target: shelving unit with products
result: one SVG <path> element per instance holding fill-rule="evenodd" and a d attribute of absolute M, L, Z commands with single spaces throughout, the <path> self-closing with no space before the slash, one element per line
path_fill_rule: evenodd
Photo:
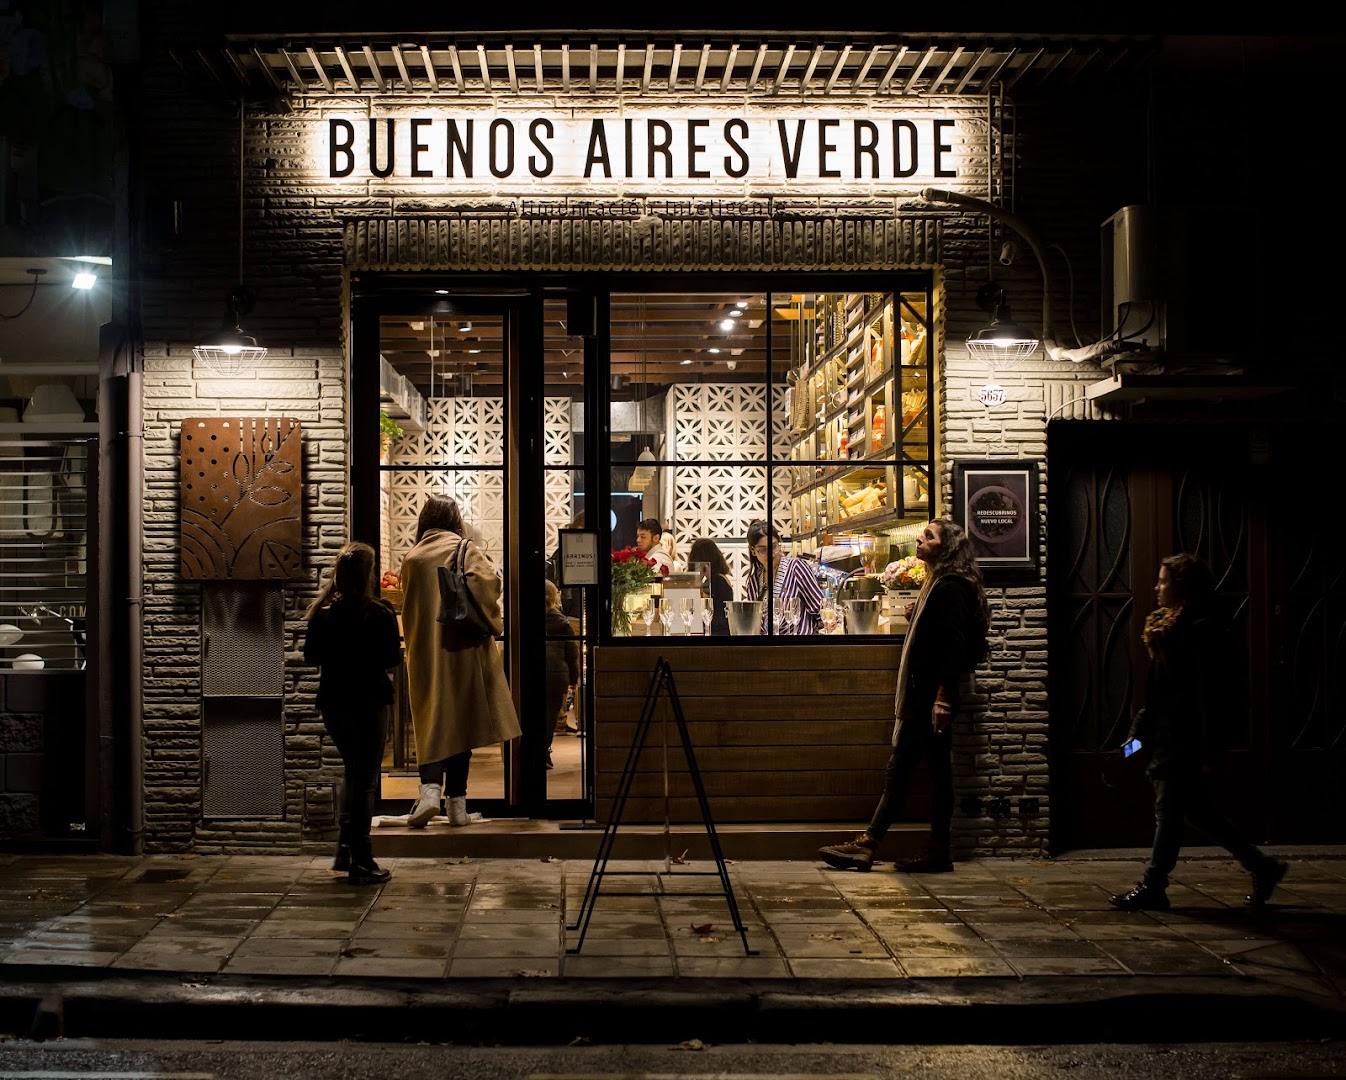
<path fill-rule="evenodd" d="M 818 551 L 835 532 L 883 535 L 930 514 L 929 485 L 933 458 L 930 389 L 932 384 L 931 297 L 925 290 L 894 293 L 829 293 L 812 296 L 812 318 L 799 320 L 795 398 L 798 413 L 791 440 L 791 535 L 798 551 Z"/>

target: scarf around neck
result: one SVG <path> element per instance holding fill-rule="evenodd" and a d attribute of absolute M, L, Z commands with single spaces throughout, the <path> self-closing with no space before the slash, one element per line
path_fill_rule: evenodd
<path fill-rule="evenodd" d="M 1143 642 L 1151 654 L 1178 621 L 1184 609 L 1182 604 L 1170 607 L 1158 607 L 1146 616 L 1142 634 Z"/>

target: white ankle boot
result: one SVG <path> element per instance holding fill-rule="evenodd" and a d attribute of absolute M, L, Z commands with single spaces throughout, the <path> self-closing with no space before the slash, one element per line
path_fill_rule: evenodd
<path fill-rule="evenodd" d="M 431 820 L 440 813 L 442 786 L 437 784 L 421 784 L 419 791 L 419 796 L 411 811 L 408 820 L 408 826 L 415 828 L 422 828 Z"/>
<path fill-rule="evenodd" d="M 448 798 L 448 818 L 450 826 L 465 826 L 471 823 L 466 809 L 466 796 Z"/>

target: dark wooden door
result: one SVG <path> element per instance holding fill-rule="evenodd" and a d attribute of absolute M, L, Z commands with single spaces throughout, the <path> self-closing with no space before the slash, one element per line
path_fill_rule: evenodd
<path fill-rule="evenodd" d="M 1152 833 L 1151 791 L 1139 763 L 1123 761 L 1117 751 L 1136 708 L 1144 702 L 1146 660 L 1139 631 L 1154 603 L 1153 589 L 1160 558 L 1187 550 L 1208 559 L 1216 574 L 1222 609 L 1231 624 L 1237 655 L 1228 676 L 1236 705 L 1227 719 L 1228 758 L 1218 780 L 1226 809 L 1259 842 L 1339 842 L 1346 837 L 1346 819 L 1337 792 L 1346 762 L 1346 702 L 1336 676 L 1346 659 L 1345 585 L 1326 518 L 1289 509 L 1312 506 L 1316 479 L 1298 478 L 1291 462 L 1315 457 L 1305 445 L 1327 435 L 1289 427 L 1069 423 L 1052 426 L 1049 437 L 1049 608 L 1051 640 L 1052 849 L 1147 845 Z"/>

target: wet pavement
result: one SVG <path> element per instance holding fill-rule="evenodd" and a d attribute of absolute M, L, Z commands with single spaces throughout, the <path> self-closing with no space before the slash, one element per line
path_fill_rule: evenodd
<path fill-rule="evenodd" d="M 554 1000 L 616 1000 L 635 992 L 704 998 L 722 989 L 761 1003 L 764 994 L 867 1003 L 865 1007 L 947 1003 L 1070 1005 L 1145 997 L 1240 998 L 1282 1002 L 1335 1024 L 1346 1009 L 1346 849 L 1270 848 L 1292 866 L 1265 909 L 1244 906 L 1249 877 L 1214 849 L 1188 849 L 1176 872 L 1167 912 L 1121 913 L 1108 906 L 1107 895 L 1129 888 L 1141 867 L 1140 853 L 1047 860 L 988 859 L 959 862 L 953 874 L 905 875 L 883 865 L 870 873 L 840 872 L 806 861 L 742 861 L 727 866 L 751 955 L 736 931 L 713 862 L 612 861 L 582 939 L 574 927 L 594 863 L 547 859 L 384 859 L 394 878 L 384 886 L 353 887 L 329 870 L 330 858 L 302 856 L 202 856 L 0 855 L 0 996 L 9 995 L 11 1018 L 55 988 L 98 985 L 146 1002 L 166 988 L 250 988 L 256 1001 L 296 987 L 343 997 L 394 992 L 404 1001 L 480 990 L 473 1007 L 541 991 Z"/>

